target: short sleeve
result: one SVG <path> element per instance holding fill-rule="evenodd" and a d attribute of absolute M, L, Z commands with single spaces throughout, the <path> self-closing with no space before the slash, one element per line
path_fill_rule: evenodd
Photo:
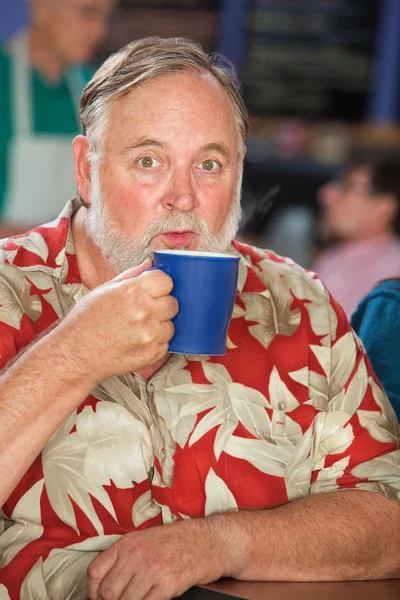
<path fill-rule="evenodd" d="M 363 301 L 352 318 L 352 325 L 361 339 L 377 376 L 394 408 L 398 419 L 400 422 L 400 377 L 399 372 L 400 362 L 400 293 L 389 290 L 384 290 L 377 293 L 373 293 Z"/>
<path fill-rule="evenodd" d="M 316 417 L 314 436 L 313 471 L 311 489 L 311 494 L 349 489 L 374 491 L 400 503 L 400 466 L 399 431 L 396 416 L 385 393 L 378 382 L 362 344 L 351 328 L 342 309 L 331 298 L 331 353 L 329 383 L 329 396 L 326 410 Z"/>

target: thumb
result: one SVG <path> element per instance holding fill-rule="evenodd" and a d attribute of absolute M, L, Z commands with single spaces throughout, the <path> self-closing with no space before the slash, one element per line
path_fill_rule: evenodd
<path fill-rule="evenodd" d="M 113 279 L 114 282 L 119 282 L 127 279 L 136 278 L 144 272 L 152 267 L 152 260 L 149 258 L 143 262 L 139 265 L 126 270 Z"/>

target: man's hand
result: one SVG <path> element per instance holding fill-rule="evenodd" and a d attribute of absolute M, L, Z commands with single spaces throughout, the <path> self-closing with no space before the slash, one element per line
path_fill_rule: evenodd
<path fill-rule="evenodd" d="M 87 573 L 88 594 L 89 600 L 167 600 L 180 595 L 195 584 L 206 584 L 218 579 L 226 574 L 227 557 L 229 553 L 222 536 L 216 533 L 213 523 L 215 519 L 196 519 L 189 521 L 184 521 L 170 525 L 159 526 L 146 530 L 127 534 L 98 556 L 89 566 Z"/>
<path fill-rule="evenodd" d="M 93 290 L 75 306 L 60 325 L 57 332 L 62 336 L 63 344 L 69 347 L 75 363 L 92 379 L 94 384 L 111 376 L 139 370 L 155 363 L 165 356 L 168 350 L 168 343 L 175 331 L 171 320 L 178 312 L 178 303 L 170 294 L 173 287 L 172 279 L 160 270 L 145 271 L 152 265 L 148 259 L 142 265 L 128 270 L 109 282 Z"/>

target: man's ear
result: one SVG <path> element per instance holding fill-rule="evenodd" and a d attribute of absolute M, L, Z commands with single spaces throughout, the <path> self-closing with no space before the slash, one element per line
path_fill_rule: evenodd
<path fill-rule="evenodd" d="M 90 205 L 91 172 L 91 164 L 89 158 L 89 145 L 86 136 L 82 135 L 78 135 L 73 141 L 73 148 L 75 167 L 75 174 L 79 195 L 85 204 Z"/>

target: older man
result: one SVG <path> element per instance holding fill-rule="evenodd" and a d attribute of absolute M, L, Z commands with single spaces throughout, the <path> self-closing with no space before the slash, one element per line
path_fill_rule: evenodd
<path fill-rule="evenodd" d="M 106 61 L 86 88 L 80 105 L 84 134 L 73 142 L 80 201 L 69 202 L 58 220 L 20 237 L 4 241 L 0 285 L 1 361 L 6 367 L 0 380 L 0 496 L 3 512 L 0 544 L 3 590 L 13 598 L 167 599 L 178 595 L 191 586 L 229 576 L 241 579 L 286 580 L 333 580 L 396 577 L 400 575 L 399 449 L 394 414 L 375 379 L 363 349 L 341 311 L 315 276 L 271 253 L 232 241 L 240 215 L 239 192 L 248 118 L 232 74 L 188 40 L 151 38 L 129 45 Z M 165 273 L 148 269 L 153 248 L 228 250 L 240 256 L 238 290 L 225 357 L 168 355 L 168 348 L 178 307 L 170 294 L 173 284 Z"/>

